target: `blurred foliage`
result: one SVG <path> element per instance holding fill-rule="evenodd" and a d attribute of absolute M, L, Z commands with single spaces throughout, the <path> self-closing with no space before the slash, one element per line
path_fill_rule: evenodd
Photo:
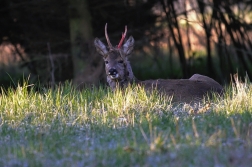
<path fill-rule="evenodd" d="M 11 0 L 5 0 L 1 2 L 0 14 L 5 17 L 0 18 L 0 43 L 9 43 L 15 46 L 20 45 L 25 51 L 25 53 L 21 52 L 17 49 L 15 51 L 22 59 L 21 67 L 28 67 L 30 73 L 42 82 L 49 82 L 51 69 L 49 54 L 52 54 L 53 60 L 55 67 L 54 73 L 56 82 L 62 81 L 73 78 L 73 65 L 70 53 L 69 24 L 69 2 L 66 0 L 59 1 L 53 0 L 44 0 L 40 1 L 34 0 L 19 1 Z M 88 0 L 89 7 L 92 18 L 92 23 L 93 33 L 98 37 L 104 37 L 104 26 L 107 21 L 109 26 L 108 31 L 111 37 L 111 41 L 116 43 L 120 40 L 121 32 L 126 24 L 128 25 L 129 33 L 137 39 L 145 36 L 145 31 L 149 29 L 155 22 L 155 16 L 151 11 L 152 6 L 157 2 L 155 1 L 118 1 L 100 0 L 94 1 Z M 144 44 L 137 44 L 138 48 Z M 87 45 L 82 48 L 86 50 Z M 145 39 L 145 43 L 147 43 L 148 39 Z"/>
<path fill-rule="evenodd" d="M 93 37 L 97 37 L 105 41 L 104 32 L 104 25 L 108 22 L 108 32 L 113 46 L 118 43 L 125 25 L 128 25 L 128 35 L 132 35 L 136 39 L 135 54 L 131 59 L 136 76 L 141 79 L 162 77 L 163 78 L 187 78 L 194 73 L 199 73 L 207 75 L 223 83 L 230 80 L 230 73 L 234 73 L 239 72 L 240 77 L 247 74 L 250 79 L 252 78 L 252 59 L 251 24 L 252 14 L 251 10 L 252 6 L 251 0 L 231 1 L 221 1 L 214 0 L 210 2 L 203 0 L 119 0 L 115 1 L 105 0 L 87 0 L 92 21 Z M 21 58 L 20 68 L 28 69 L 31 76 L 31 80 L 39 80 L 43 83 L 47 83 L 51 81 L 51 74 L 53 71 L 57 83 L 63 81 L 73 79 L 73 68 L 74 64 L 72 60 L 71 49 L 69 19 L 69 15 L 70 5 L 68 0 L 57 1 L 55 0 L 26 0 L 22 1 L 14 0 L 1 0 L 0 11 L 0 44 L 11 44 L 16 48 L 12 51 Z M 195 50 L 192 46 L 195 38 L 201 38 L 197 42 L 204 46 L 204 53 L 199 56 L 196 55 L 203 50 Z M 196 34 L 200 31 L 192 24 L 195 23 L 203 29 L 201 34 Z M 191 12 L 195 12 L 197 20 L 193 20 L 190 17 Z M 19 45 L 25 50 L 22 53 L 18 48 Z M 93 52 L 89 52 L 90 59 Z M 52 70 L 52 63 L 55 65 Z M 84 50 L 88 46 L 83 46 Z M 189 36 L 193 34 L 196 36 Z"/>
<path fill-rule="evenodd" d="M 31 75 L 33 80 L 39 80 L 44 83 L 50 81 L 48 70 L 50 67 L 48 53 L 49 55 L 49 49 L 54 53 L 69 53 L 69 32 L 67 8 L 67 1 L 58 1 L 54 0 L 50 1 L 44 0 L 40 1 L 34 0 L 17 1 L 13 0 L 3 0 L 1 3 L 0 14 L 5 17 L 1 17 L 0 22 L 1 26 L 0 31 L 0 43 L 11 44 L 17 49 L 13 50 L 13 54 L 18 54 L 21 58 L 21 62 L 20 67 L 27 67 Z M 55 75 L 58 81 L 69 79 L 72 77 L 71 66 L 71 56 L 64 56 L 54 55 L 54 63 L 56 64 Z M 25 52 L 21 52 L 16 46 L 21 45 Z M 50 44 L 50 48 L 48 48 L 48 44 Z M 64 76 L 59 74 L 64 73 Z"/>

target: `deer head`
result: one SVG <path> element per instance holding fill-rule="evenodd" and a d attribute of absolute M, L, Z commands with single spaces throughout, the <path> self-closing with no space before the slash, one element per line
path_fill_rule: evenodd
<path fill-rule="evenodd" d="M 105 63 L 105 67 L 107 78 L 107 80 L 111 87 L 115 87 L 117 82 L 118 83 L 122 86 L 129 83 L 133 81 L 135 77 L 134 76 L 130 65 L 128 60 L 128 56 L 130 55 L 133 50 L 134 46 L 134 39 L 131 35 L 128 39 L 123 45 L 123 43 L 126 36 L 127 30 L 127 26 L 125 26 L 125 31 L 122 35 L 122 37 L 118 45 L 114 47 L 112 45 L 110 42 L 107 32 L 107 23 L 105 26 L 105 35 L 108 45 L 108 47 L 102 42 L 97 38 L 94 40 L 94 44 L 96 48 L 96 49 L 103 57 Z"/>

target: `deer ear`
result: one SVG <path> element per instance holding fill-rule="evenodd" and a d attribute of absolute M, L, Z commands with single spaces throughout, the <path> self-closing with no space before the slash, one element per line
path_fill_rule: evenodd
<path fill-rule="evenodd" d="M 134 39 L 131 35 L 128 40 L 124 43 L 123 48 L 122 47 L 123 52 L 125 55 L 126 56 L 130 55 L 133 50 L 134 46 Z"/>
<path fill-rule="evenodd" d="M 95 45 L 97 51 L 103 56 L 105 56 L 108 52 L 107 48 L 97 37 L 94 41 L 94 45 Z"/>

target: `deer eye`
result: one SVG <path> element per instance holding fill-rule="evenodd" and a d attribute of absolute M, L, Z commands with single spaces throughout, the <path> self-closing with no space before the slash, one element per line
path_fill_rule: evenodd
<path fill-rule="evenodd" d="M 108 61 L 105 61 L 105 64 L 108 64 Z"/>
<path fill-rule="evenodd" d="M 123 60 L 119 60 L 118 63 L 122 64 L 123 62 Z"/>

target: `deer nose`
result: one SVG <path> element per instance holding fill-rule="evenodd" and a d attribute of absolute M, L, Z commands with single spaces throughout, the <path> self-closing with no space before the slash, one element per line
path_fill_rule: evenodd
<path fill-rule="evenodd" d="M 108 71 L 109 76 L 110 75 L 116 75 L 118 73 L 116 69 L 112 68 Z"/>

